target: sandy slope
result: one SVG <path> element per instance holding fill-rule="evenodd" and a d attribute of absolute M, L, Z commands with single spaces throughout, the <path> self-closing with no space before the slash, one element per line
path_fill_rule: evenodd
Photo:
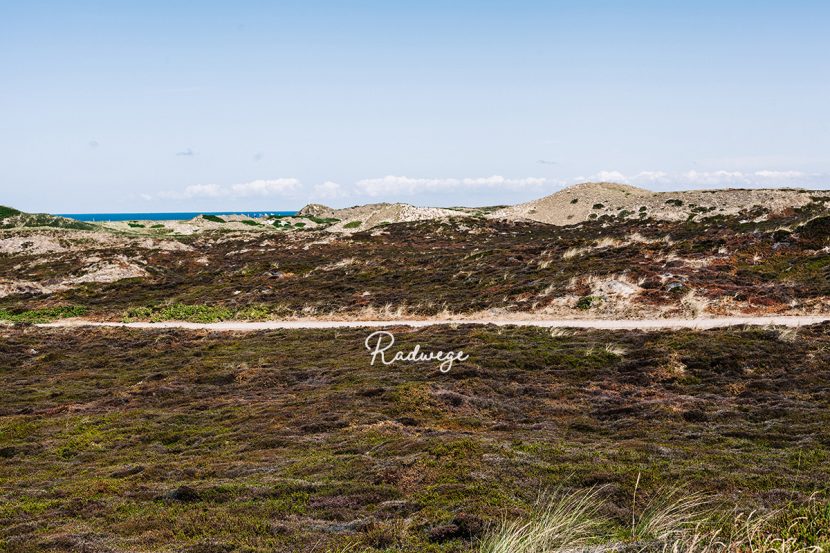
<path fill-rule="evenodd" d="M 689 329 L 707 329 L 742 325 L 798 327 L 830 321 L 829 316 L 775 316 L 703 318 L 697 319 L 628 319 L 610 320 L 588 319 L 514 319 L 506 318 L 480 319 L 463 319 L 386 320 L 364 321 L 292 320 L 255 322 L 231 321 L 212 323 L 195 323 L 175 321 L 153 323 L 145 322 L 122 323 L 116 322 L 99 322 L 80 320 L 66 320 L 36 325 L 42 327 L 70 327 L 93 326 L 122 327 L 144 329 L 167 329 L 172 328 L 198 330 L 223 331 L 253 331 L 277 329 L 311 329 L 334 328 L 387 327 L 401 326 L 420 327 L 457 324 L 534 326 L 548 328 L 580 328 L 638 330 L 691 328 Z"/>
<path fill-rule="evenodd" d="M 727 189 L 656 192 L 616 183 L 582 183 L 533 201 L 504 208 L 489 214 L 489 218 L 526 219 L 557 225 L 568 225 L 580 223 L 603 216 L 637 219 L 642 216 L 653 220 L 684 221 L 692 215 L 699 217 L 708 217 L 722 215 L 735 215 L 744 210 L 749 211 L 757 207 L 763 207 L 770 213 L 777 213 L 789 208 L 799 208 L 811 202 L 813 197 L 819 195 L 816 191 L 793 189 Z"/>

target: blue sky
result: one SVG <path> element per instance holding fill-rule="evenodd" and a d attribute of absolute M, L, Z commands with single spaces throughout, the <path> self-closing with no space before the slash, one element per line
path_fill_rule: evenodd
<path fill-rule="evenodd" d="M 830 2 L 744 1 L 648 2 L 548 1 L 233 1 L 54 2 L 0 0 L 0 203 L 28 210 L 60 212 L 291 209 L 312 201 L 341 206 L 376 201 L 404 201 L 420 205 L 476 205 L 525 201 L 582 180 L 618 180 L 656 189 L 732 186 L 830 186 Z"/>

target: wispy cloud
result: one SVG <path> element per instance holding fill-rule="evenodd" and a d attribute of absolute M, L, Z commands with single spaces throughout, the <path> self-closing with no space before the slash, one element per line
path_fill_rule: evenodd
<path fill-rule="evenodd" d="M 661 171 L 643 171 L 632 174 L 625 174 L 619 171 L 609 171 L 605 170 L 587 177 L 576 177 L 572 182 L 595 181 L 603 181 L 624 183 L 645 186 L 669 187 L 677 189 L 700 187 L 727 187 L 731 186 L 756 187 L 801 186 L 806 187 L 830 183 L 830 174 L 812 173 L 795 170 L 773 170 L 739 171 L 718 170 L 706 171 L 693 170 L 673 173 Z"/>
<path fill-rule="evenodd" d="M 158 194 L 158 196 L 163 198 L 178 199 L 205 198 L 217 198 L 226 195 L 224 190 L 218 184 L 198 184 L 186 186 L 182 191 L 165 191 Z"/>
<path fill-rule="evenodd" d="M 294 178 L 278 178 L 280 179 L 263 180 L 263 179 L 252 181 L 245 183 L 234 184 L 230 186 L 230 195 L 237 197 L 256 196 L 282 195 L 288 193 L 297 191 L 301 186 L 300 180 Z"/>
<path fill-rule="evenodd" d="M 176 153 L 175 155 L 177 156 L 184 157 L 191 157 L 196 155 L 196 154 L 191 148 L 187 148 L 187 149 Z"/>
<path fill-rule="evenodd" d="M 796 170 L 777 170 L 765 169 L 753 171 L 730 171 L 726 170 L 669 172 L 657 170 L 647 170 L 629 174 L 616 170 L 604 170 L 589 176 L 580 176 L 564 180 L 539 177 L 512 178 L 496 175 L 485 177 L 445 178 L 421 178 L 391 175 L 379 178 L 363 179 L 347 185 L 329 180 L 306 186 L 297 178 L 260 179 L 246 182 L 223 185 L 214 183 L 189 185 L 179 190 L 166 191 L 155 194 L 154 198 L 179 200 L 200 199 L 226 199 L 268 197 L 282 197 L 305 202 L 338 200 L 348 198 L 358 201 L 380 197 L 390 201 L 412 201 L 412 197 L 432 201 L 448 192 L 469 193 L 472 200 L 477 190 L 499 195 L 506 204 L 520 197 L 535 194 L 542 196 L 567 185 L 589 181 L 600 181 L 625 183 L 658 190 L 676 190 L 700 188 L 737 187 L 796 187 L 815 188 L 830 185 L 830 173 L 812 173 Z M 142 198 L 150 199 L 149 194 L 143 194 Z"/>
<path fill-rule="evenodd" d="M 239 198 L 255 196 L 260 196 L 264 197 L 271 196 L 289 195 L 300 190 L 302 186 L 299 180 L 294 178 L 282 178 L 267 180 L 263 179 L 242 183 L 233 184 L 226 186 L 215 184 L 202 184 L 190 185 L 179 191 L 166 191 L 158 194 L 160 198 L 175 199 L 212 198 Z"/>
<path fill-rule="evenodd" d="M 414 178 L 403 176 L 390 176 L 386 177 L 360 180 L 356 184 L 357 191 L 370 196 L 377 196 L 389 194 L 401 194 L 412 195 L 427 192 L 442 192 L 469 189 L 494 189 L 517 190 L 532 188 L 542 188 L 546 185 L 562 183 L 544 178 L 537 177 L 517 178 L 508 178 L 497 175 L 487 177 L 449 178 Z"/>

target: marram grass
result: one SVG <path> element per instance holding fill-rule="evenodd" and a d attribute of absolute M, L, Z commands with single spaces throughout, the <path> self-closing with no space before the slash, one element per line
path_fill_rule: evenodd
<path fill-rule="evenodd" d="M 829 529 L 823 529 L 826 506 L 813 502 L 799 510 L 807 514 L 788 518 L 783 510 L 762 516 L 735 512 L 719 519 L 706 496 L 679 488 L 669 488 L 660 491 L 641 508 L 637 507 L 636 490 L 633 498 L 630 534 L 623 539 L 602 533 L 608 526 L 602 516 L 603 504 L 597 489 L 566 494 L 556 493 L 537 503 L 533 510 L 526 518 L 504 521 L 484 537 L 478 546 L 477 553 L 577 553 L 581 552 L 692 553 L 822 553 L 828 551 Z M 812 533 L 804 535 L 802 528 L 812 529 Z"/>

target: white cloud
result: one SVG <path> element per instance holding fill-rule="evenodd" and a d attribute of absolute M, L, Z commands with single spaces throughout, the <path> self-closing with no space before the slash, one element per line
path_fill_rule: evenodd
<path fill-rule="evenodd" d="M 266 180 L 261 179 L 244 183 L 239 183 L 226 186 L 215 184 L 202 184 L 190 185 L 179 191 L 167 191 L 159 193 L 159 197 L 171 199 L 214 198 L 233 198 L 257 196 L 287 195 L 299 190 L 302 186 L 299 180 L 292 178 L 282 178 L 278 179 Z"/>
<path fill-rule="evenodd" d="M 546 184 L 552 183 L 548 179 L 535 177 L 512 179 L 497 175 L 487 177 L 469 178 L 415 178 L 391 175 L 382 178 L 364 179 L 357 182 L 356 187 L 359 192 L 372 196 L 378 196 L 386 194 L 413 194 L 438 191 L 444 192 L 454 190 L 491 188 L 517 190 L 529 188 L 540 188 Z M 562 185 L 557 182 L 553 184 Z"/>
<path fill-rule="evenodd" d="M 671 177 L 668 173 L 661 171 L 642 171 L 636 175 L 631 179 L 637 182 L 660 183 L 664 183 L 669 182 Z"/>
<path fill-rule="evenodd" d="M 219 197 L 225 194 L 223 190 L 218 184 L 198 184 L 196 185 L 188 185 L 183 191 L 177 192 L 163 192 L 159 196 L 181 199 L 186 199 L 200 197 Z"/>
<path fill-rule="evenodd" d="M 745 184 L 745 176 L 742 172 L 736 171 L 727 171 L 723 170 L 713 171 L 701 171 L 692 170 L 681 175 L 681 179 L 691 184 L 698 185 L 711 185 L 715 186 L 733 184 Z"/>
<path fill-rule="evenodd" d="M 339 198 L 348 195 L 340 184 L 332 181 L 327 181 L 323 183 L 313 186 L 313 196 L 314 198 L 327 200 Z"/>
<path fill-rule="evenodd" d="M 818 183 L 828 176 L 817 173 L 810 173 L 794 170 L 781 171 L 777 170 L 761 170 L 750 172 L 720 170 L 707 172 L 689 171 L 683 175 L 688 183 L 694 185 L 721 186 L 805 186 Z"/>
<path fill-rule="evenodd" d="M 597 181 L 616 182 L 644 186 L 668 186 L 679 189 L 691 187 L 767 186 L 807 186 L 821 183 L 822 179 L 830 180 L 828 175 L 816 173 L 809 173 L 793 170 L 780 171 L 772 170 L 760 170 L 752 172 L 732 171 L 725 170 L 703 171 L 693 170 L 677 173 L 670 173 L 662 171 L 643 171 L 631 175 L 627 175 L 619 171 L 611 171 L 605 170 L 588 177 L 578 177 L 574 182 Z"/>
<path fill-rule="evenodd" d="M 757 177 L 774 179 L 779 178 L 784 179 L 803 178 L 812 176 L 808 174 L 800 171 L 779 171 L 761 170 L 754 173 Z"/>
<path fill-rule="evenodd" d="M 234 184 L 230 186 L 230 195 L 234 197 L 259 196 L 282 195 L 298 190 L 301 185 L 300 180 L 293 178 L 281 178 L 277 179 L 267 180 L 260 179 L 245 183 Z"/>
<path fill-rule="evenodd" d="M 500 176 L 493 176 L 482 178 L 466 178 L 462 180 L 463 187 L 472 188 L 482 188 L 480 187 L 519 189 L 539 187 L 543 186 L 548 180 L 544 178 L 532 177 L 515 179 L 511 179 Z"/>
<path fill-rule="evenodd" d="M 629 177 L 618 171 L 611 171 L 603 170 L 591 176 L 586 180 L 593 182 L 610 182 L 627 183 L 630 181 Z"/>
<path fill-rule="evenodd" d="M 297 178 L 262 179 L 228 185 L 212 184 L 194 184 L 180 190 L 161 192 L 152 196 L 158 199 L 189 200 L 194 199 L 227 199 L 259 197 L 281 197 L 304 201 L 328 201 L 351 197 L 382 197 L 390 201 L 402 200 L 407 196 L 433 196 L 430 200 L 447 192 L 468 193 L 473 197 L 475 191 L 487 191 L 491 194 L 498 194 L 506 204 L 516 200 L 518 196 L 550 194 L 552 188 L 580 182 L 593 181 L 619 182 L 659 190 L 677 190 L 699 188 L 740 187 L 798 187 L 817 188 L 830 186 L 830 173 L 812 173 L 796 170 L 781 170 L 761 169 L 747 172 L 731 170 L 669 172 L 656 170 L 646 170 L 629 174 L 616 170 L 604 170 L 590 176 L 581 176 L 566 181 L 540 177 L 510 178 L 499 175 L 459 178 L 417 178 L 392 175 L 380 178 L 363 179 L 351 184 L 344 185 L 328 180 L 306 188 Z M 141 194 L 142 199 L 151 199 L 150 194 Z"/>

